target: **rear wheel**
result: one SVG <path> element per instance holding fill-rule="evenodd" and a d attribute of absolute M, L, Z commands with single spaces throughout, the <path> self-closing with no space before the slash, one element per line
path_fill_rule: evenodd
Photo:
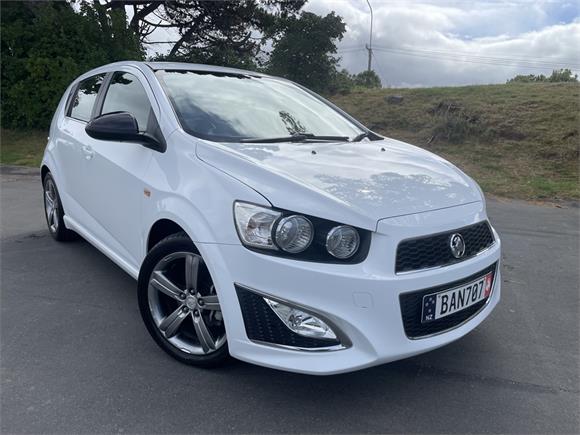
<path fill-rule="evenodd" d="M 150 334 L 161 348 L 176 359 L 187 364 L 209 367 L 223 363 L 229 356 L 226 335 L 222 312 L 213 282 L 205 263 L 186 234 L 180 233 L 168 237 L 156 245 L 149 253 L 143 263 L 138 282 L 138 296 L 141 315 Z"/>
<path fill-rule="evenodd" d="M 64 222 L 64 212 L 58 190 L 55 182 L 50 172 L 45 175 L 43 180 L 44 204 L 45 215 L 49 231 L 53 238 L 58 241 L 68 241 L 76 239 L 78 237 L 75 232 L 66 228 Z"/>

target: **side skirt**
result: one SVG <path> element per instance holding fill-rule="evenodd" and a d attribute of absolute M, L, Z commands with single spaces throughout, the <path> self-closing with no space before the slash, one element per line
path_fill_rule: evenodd
<path fill-rule="evenodd" d="M 129 263 L 105 245 L 95 237 L 87 230 L 68 216 L 64 215 L 64 220 L 66 227 L 75 231 L 81 235 L 86 240 L 110 259 L 132 277 L 136 280 L 138 280 L 139 270 L 136 266 Z"/>

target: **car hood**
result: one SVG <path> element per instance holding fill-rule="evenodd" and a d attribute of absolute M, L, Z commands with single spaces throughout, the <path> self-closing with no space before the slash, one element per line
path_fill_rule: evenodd
<path fill-rule="evenodd" d="M 200 159 L 238 179 L 264 196 L 273 206 L 354 225 L 373 230 L 378 220 L 385 218 L 428 211 L 482 201 L 480 191 L 473 181 L 453 165 L 441 158 L 420 148 L 392 139 L 351 143 L 283 143 L 267 144 L 233 143 L 199 143 L 196 152 Z"/>

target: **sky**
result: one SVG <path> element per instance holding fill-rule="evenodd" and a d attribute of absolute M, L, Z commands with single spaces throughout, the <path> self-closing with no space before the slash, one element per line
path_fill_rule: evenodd
<path fill-rule="evenodd" d="M 517 74 L 550 74 L 553 69 L 568 67 L 580 75 L 580 0 L 369 0 L 373 10 L 372 67 L 380 76 L 383 86 L 399 87 L 448 86 L 471 84 L 502 83 Z M 323 16 L 333 11 L 342 17 L 347 27 L 344 37 L 337 45 L 341 67 L 354 74 L 367 69 L 368 53 L 364 45 L 369 43 L 371 12 L 366 0 L 310 0 L 303 9 Z"/>

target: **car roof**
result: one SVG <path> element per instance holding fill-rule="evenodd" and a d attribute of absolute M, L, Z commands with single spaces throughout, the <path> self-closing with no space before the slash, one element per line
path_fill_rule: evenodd
<path fill-rule="evenodd" d="M 213 65 L 199 64 L 180 62 L 142 62 L 155 71 L 160 70 L 183 70 L 211 72 L 219 73 L 242 74 L 258 76 L 266 76 L 268 75 L 253 71 L 234 68 L 217 66 Z"/>
<path fill-rule="evenodd" d="M 154 71 L 163 70 L 172 70 L 197 71 L 210 73 L 233 74 L 257 77 L 267 77 L 278 78 L 269 75 L 253 71 L 212 65 L 199 64 L 180 62 L 159 62 L 137 61 L 120 61 L 112 63 L 106 64 L 86 72 L 76 78 L 74 82 L 78 82 L 96 74 L 102 74 L 113 71 L 117 68 L 124 67 L 133 67 L 140 70 L 149 69 Z"/>

